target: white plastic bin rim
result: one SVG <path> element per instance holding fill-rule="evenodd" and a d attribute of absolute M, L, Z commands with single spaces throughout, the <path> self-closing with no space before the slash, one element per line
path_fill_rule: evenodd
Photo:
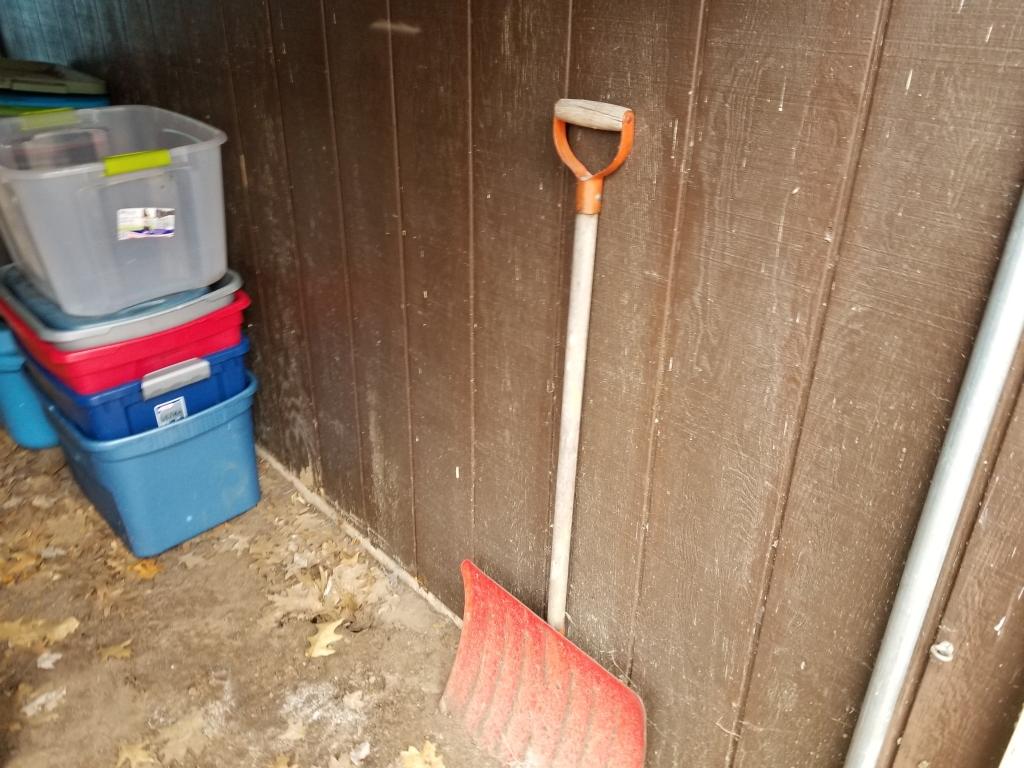
<path fill-rule="evenodd" d="M 0 118 L 0 149 L 12 145 L 14 139 L 33 134 L 55 133 L 64 130 L 76 130 L 107 127 L 113 118 L 120 119 L 135 113 L 141 118 L 165 123 L 164 133 L 175 138 L 175 142 L 162 142 L 170 146 L 136 146 L 132 148 L 123 148 L 115 154 L 168 149 L 174 163 L 187 161 L 189 155 L 195 151 L 226 143 L 227 137 L 223 131 L 193 118 L 160 108 L 144 105 L 122 105 L 76 110 L 72 114 L 75 122 L 66 125 L 42 127 L 35 129 L 23 127 L 24 116 Z M 104 166 L 101 158 L 97 161 L 56 168 L 34 169 L 14 169 L 0 160 L 0 177 L 48 178 L 90 173 L 104 173 Z M 0 150 L 0 159 L 7 153 Z"/>

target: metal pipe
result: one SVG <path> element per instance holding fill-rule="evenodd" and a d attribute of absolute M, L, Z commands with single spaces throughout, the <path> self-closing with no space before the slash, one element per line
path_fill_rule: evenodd
<path fill-rule="evenodd" d="M 1024 764 L 1024 711 L 1022 711 L 1003 757 L 1000 763 L 1000 768 L 1021 768 Z"/>
<path fill-rule="evenodd" d="M 598 214 L 576 213 L 572 271 L 562 392 L 558 455 L 553 520 L 551 567 L 549 577 L 547 620 L 557 631 L 564 633 L 571 543 L 583 391 L 585 374 L 598 220 Z"/>
<path fill-rule="evenodd" d="M 1024 207 L 1019 202 L 934 473 L 844 765 L 848 768 L 877 768 L 932 600 L 975 472 L 1024 329 Z"/>

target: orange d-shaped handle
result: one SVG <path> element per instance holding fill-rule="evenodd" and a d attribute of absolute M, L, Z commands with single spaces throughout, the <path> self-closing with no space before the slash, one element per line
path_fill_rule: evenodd
<path fill-rule="evenodd" d="M 553 124 L 553 135 L 556 150 L 560 158 L 577 177 L 576 211 L 580 213 L 597 214 L 601 209 L 604 179 L 618 169 L 629 155 L 633 145 L 635 119 L 632 109 L 610 104 L 585 100 L 561 99 L 555 105 Z M 620 135 L 618 148 L 612 161 L 603 169 L 592 174 L 573 152 L 568 142 L 567 131 L 568 124 L 600 130 L 618 131 Z"/>

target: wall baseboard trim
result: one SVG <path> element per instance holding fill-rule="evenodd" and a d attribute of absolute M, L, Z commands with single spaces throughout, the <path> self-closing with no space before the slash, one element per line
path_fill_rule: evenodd
<path fill-rule="evenodd" d="M 340 526 L 344 533 L 356 541 L 387 571 L 420 596 L 437 612 L 461 628 L 463 621 L 437 597 L 426 589 L 399 563 L 374 544 L 371 540 L 356 527 L 354 519 L 350 514 L 333 506 L 329 502 L 306 486 L 298 477 L 291 472 L 275 457 L 261 445 L 256 445 L 256 452 L 272 468 L 288 481 L 305 501 L 336 525 Z"/>

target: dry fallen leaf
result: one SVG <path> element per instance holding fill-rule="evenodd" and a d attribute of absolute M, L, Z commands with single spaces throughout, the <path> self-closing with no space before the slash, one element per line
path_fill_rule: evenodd
<path fill-rule="evenodd" d="M 129 659 L 132 655 L 132 648 L 130 647 L 133 639 L 129 638 L 121 643 L 108 646 L 99 649 L 99 655 L 101 660 L 105 661 L 115 659 Z"/>
<path fill-rule="evenodd" d="M 333 655 L 336 651 L 329 646 L 333 643 L 343 638 L 341 635 L 336 634 L 335 630 L 347 619 L 342 619 L 318 625 L 316 634 L 308 638 L 309 647 L 306 651 L 306 656 L 313 658 L 322 657 Z"/>
<path fill-rule="evenodd" d="M 30 499 L 30 505 L 36 509 L 45 510 L 51 510 L 56 504 L 57 499 L 53 497 L 37 494 Z"/>
<path fill-rule="evenodd" d="M 115 768 L 122 768 L 122 766 L 128 766 L 128 768 L 135 768 L 146 765 L 158 765 L 159 763 L 153 754 L 146 748 L 144 743 L 120 745 L 118 749 L 118 756 Z"/>
<path fill-rule="evenodd" d="M 353 567 L 359 563 L 359 553 L 355 552 L 349 556 L 342 559 L 341 564 L 348 567 Z"/>
<path fill-rule="evenodd" d="M 349 753 L 349 760 L 353 766 L 358 766 L 370 755 L 370 745 L 368 741 L 363 741 L 355 746 Z"/>
<path fill-rule="evenodd" d="M 203 557 L 193 552 L 187 552 L 179 557 L 178 562 L 184 566 L 188 570 L 206 565 L 208 564 L 208 561 Z"/>
<path fill-rule="evenodd" d="M 139 579 L 146 581 L 154 579 L 157 574 L 162 571 L 162 567 L 154 559 L 142 559 L 130 567 L 130 570 L 137 575 Z"/>
<path fill-rule="evenodd" d="M 39 557 L 28 552 L 15 552 L 9 559 L 0 559 L 0 584 L 11 584 L 26 577 L 41 561 Z"/>
<path fill-rule="evenodd" d="M 112 538 L 109 544 L 109 554 L 105 559 L 106 565 L 122 577 L 128 569 L 137 561 L 118 538 Z"/>
<path fill-rule="evenodd" d="M 265 559 L 274 552 L 277 546 L 271 538 L 266 536 L 260 536 L 252 541 L 249 547 L 249 554 L 255 558 L 261 559 Z"/>
<path fill-rule="evenodd" d="M 89 533 L 91 528 L 90 519 L 84 509 L 79 508 L 70 513 L 55 517 L 48 517 L 43 524 L 43 529 L 49 537 L 53 546 L 74 546 L 80 543 Z"/>
<path fill-rule="evenodd" d="M 225 538 L 220 548 L 221 552 L 233 552 L 239 555 L 248 551 L 250 541 L 252 537 L 247 535 L 232 533 Z"/>
<path fill-rule="evenodd" d="M 35 688 L 23 682 L 17 685 L 14 694 L 14 703 L 19 706 L 23 703 L 35 692 Z"/>
<path fill-rule="evenodd" d="M 280 619 L 292 614 L 306 615 L 312 615 L 324 609 L 316 590 L 300 583 L 290 587 L 282 594 L 270 595 L 270 600 L 274 604 L 273 614 Z"/>
<path fill-rule="evenodd" d="M 53 711 L 66 697 L 67 690 L 66 686 L 61 688 L 53 689 L 37 695 L 30 699 L 21 709 L 22 714 L 27 718 L 32 718 L 42 713 Z"/>
<path fill-rule="evenodd" d="M 400 753 L 403 763 L 403 768 L 445 768 L 441 755 L 437 753 L 436 747 L 430 740 L 424 742 L 422 750 L 411 747 Z"/>
<path fill-rule="evenodd" d="M 284 741 L 299 741 L 305 738 L 306 730 L 305 724 L 298 720 L 288 720 L 287 728 L 278 738 Z"/>
<path fill-rule="evenodd" d="M 343 755 L 336 757 L 332 755 L 328 755 L 328 762 L 326 768 L 353 768 L 353 764 L 347 756 Z"/>
<path fill-rule="evenodd" d="M 6 641 L 10 647 L 20 647 L 25 648 L 37 645 L 48 645 L 61 641 L 74 632 L 80 624 L 76 618 L 72 617 L 61 622 L 54 624 L 41 620 L 28 621 L 21 619 L 9 622 L 0 622 L 0 642 Z"/>
<path fill-rule="evenodd" d="M 124 587 L 113 587 L 105 585 L 101 585 L 94 588 L 90 594 L 96 601 L 104 616 L 109 617 L 114 601 L 123 594 Z"/>
<path fill-rule="evenodd" d="M 345 707 L 350 710 L 357 711 L 362 711 L 366 705 L 364 698 L 364 692 L 361 690 L 355 690 L 344 695 L 342 700 Z"/>
<path fill-rule="evenodd" d="M 206 746 L 207 737 L 203 730 L 206 725 L 206 718 L 202 709 L 198 709 L 183 717 L 174 723 L 159 730 L 154 741 L 164 742 L 158 749 L 161 759 L 168 764 L 177 762 L 184 763 L 190 751 L 198 758 L 203 752 Z"/>
<path fill-rule="evenodd" d="M 63 654 L 59 652 L 47 651 L 39 656 L 36 661 L 37 668 L 45 670 L 53 670 L 56 662 L 61 659 Z"/>

